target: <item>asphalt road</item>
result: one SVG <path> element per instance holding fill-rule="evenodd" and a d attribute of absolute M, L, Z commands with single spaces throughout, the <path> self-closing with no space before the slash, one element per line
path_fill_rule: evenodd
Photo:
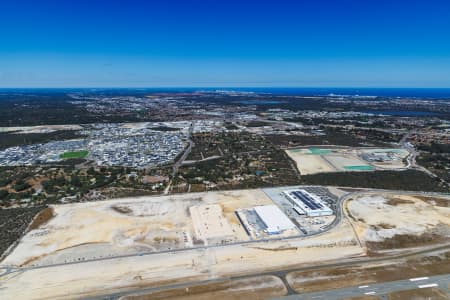
<path fill-rule="evenodd" d="M 345 299 L 358 296 L 375 295 L 383 299 L 388 299 L 387 294 L 398 291 L 432 287 L 436 287 L 449 294 L 448 286 L 450 282 L 450 274 L 442 275 L 428 277 L 414 278 L 403 280 L 367 285 L 338 289 L 309 293 L 287 296 L 275 299 L 284 300 L 310 300 L 314 299 L 335 300 Z"/>
<path fill-rule="evenodd" d="M 179 168 L 185 160 L 190 153 L 194 145 L 194 143 L 192 139 L 191 139 L 193 131 L 194 125 L 194 123 L 191 123 L 191 124 L 188 131 L 188 146 L 184 152 L 181 157 L 173 166 L 173 168 L 170 181 L 163 193 L 165 195 L 169 194 L 171 187 L 173 179 L 177 173 Z"/>

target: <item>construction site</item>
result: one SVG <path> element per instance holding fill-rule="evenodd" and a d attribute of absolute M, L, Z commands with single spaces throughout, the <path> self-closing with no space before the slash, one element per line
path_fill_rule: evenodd
<path fill-rule="evenodd" d="M 52 206 L 49 214 L 25 234 L 18 244 L 1 263 L 0 299 L 42 299 L 49 298 L 60 299 L 110 296 L 116 298 L 123 296 L 131 297 L 138 288 L 153 293 L 153 288 L 164 286 L 171 287 L 181 282 L 194 285 L 191 290 L 183 289 L 155 295 L 164 299 L 164 295 L 179 295 L 181 300 L 188 293 L 194 299 L 208 290 L 223 296 L 230 290 L 233 297 L 243 297 L 253 288 L 260 298 L 280 296 L 296 292 L 305 292 L 302 282 L 309 281 L 311 286 L 318 277 L 309 278 L 310 274 L 294 271 L 307 266 L 320 266 L 324 264 L 349 264 L 356 262 L 364 266 L 364 261 L 411 253 L 443 246 L 450 242 L 450 200 L 448 196 L 432 196 L 417 194 L 375 191 L 351 192 L 329 187 L 309 187 L 296 186 L 276 188 L 119 199 L 96 202 Z M 352 284 L 342 279 L 332 288 L 344 287 Z M 278 270 L 283 270 L 287 281 L 280 281 Z M 325 212 L 314 217 L 315 209 Z M 405 268 L 410 267 L 409 261 L 404 261 Z M 332 209 L 332 215 L 327 214 L 327 209 Z M 221 281 L 231 277 L 237 280 Z"/>
<path fill-rule="evenodd" d="M 410 153 L 403 149 L 348 148 L 350 147 L 334 148 L 325 148 L 303 147 L 294 149 L 286 150 L 286 152 L 296 163 L 297 167 L 302 175 L 317 174 L 317 173 L 336 172 L 366 171 L 383 170 L 403 170 L 407 168 L 406 158 Z"/>
<path fill-rule="evenodd" d="M 262 190 L 242 190 L 223 192 L 197 193 L 168 196 L 128 198 L 97 202 L 51 206 L 51 214 L 46 214 L 46 220 L 25 235 L 14 250 L 2 263 L 9 266 L 39 266 L 82 261 L 140 253 L 152 253 L 200 247 L 223 245 L 265 239 L 306 235 L 304 228 L 297 219 L 311 219 L 296 206 L 292 204 L 286 208 L 276 204 L 272 198 Z M 319 196 L 315 196 L 317 203 L 321 203 Z M 329 209 L 329 216 L 334 213 Z"/>

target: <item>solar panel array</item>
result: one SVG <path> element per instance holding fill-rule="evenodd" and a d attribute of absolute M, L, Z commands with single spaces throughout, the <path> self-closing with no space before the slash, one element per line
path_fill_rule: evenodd
<path fill-rule="evenodd" d="M 317 210 L 323 208 L 323 207 L 320 203 L 316 202 L 313 198 L 308 195 L 303 193 L 299 191 L 294 191 L 292 192 L 291 192 L 294 196 L 300 200 L 307 206 L 312 210 Z"/>

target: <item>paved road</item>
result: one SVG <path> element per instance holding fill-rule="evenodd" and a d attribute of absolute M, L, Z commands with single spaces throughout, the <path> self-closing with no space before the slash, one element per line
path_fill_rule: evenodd
<path fill-rule="evenodd" d="M 188 133 L 188 146 L 180 158 L 173 166 L 173 168 L 170 181 L 163 193 L 165 195 L 169 194 L 171 188 L 172 182 L 176 175 L 180 166 L 181 166 L 187 157 L 190 153 L 194 145 L 194 143 L 192 139 L 191 139 L 194 127 L 194 123 L 192 122 L 189 128 Z"/>
<path fill-rule="evenodd" d="M 449 294 L 448 286 L 450 282 L 450 274 L 442 275 L 429 277 L 417 278 L 413 278 L 405 280 L 394 281 L 382 283 L 351 287 L 317 292 L 286 296 L 287 297 L 275 298 L 281 300 L 308 300 L 317 299 L 336 300 L 345 299 L 358 296 L 371 295 L 375 295 L 383 299 L 387 299 L 387 294 L 398 291 L 415 289 L 419 288 L 436 287 Z"/>

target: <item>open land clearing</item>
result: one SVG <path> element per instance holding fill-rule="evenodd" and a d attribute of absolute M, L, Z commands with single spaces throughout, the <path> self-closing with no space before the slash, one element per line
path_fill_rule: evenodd
<path fill-rule="evenodd" d="M 418 197 L 377 192 L 349 195 L 350 199 L 344 210 L 345 215 L 335 227 L 323 233 L 308 237 L 292 237 L 260 241 L 251 241 L 236 216 L 235 210 L 247 207 L 273 204 L 272 200 L 260 189 L 153 197 L 129 198 L 96 202 L 53 206 L 53 218 L 29 231 L 9 256 L 2 262 L 1 267 L 26 265 L 0 277 L 0 299 L 36 299 L 53 298 L 60 299 L 88 297 L 130 292 L 137 289 L 239 276 L 259 274 L 265 272 L 347 261 L 373 254 L 380 248 L 369 248 L 368 242 L 379 242 L 398 235 L 412 237 L 430 231 L 437 235 L 436 239 L 441 241 L 447 238 L 446 227 L 449 221 L 447 206 L 434 206 L 430 203 L 446 203 L 447 199 L 438 197 L 425 201 Z M 208 206 L 214 214 L 223 214 L 224 233 L 229 233 L 228 226 L 230 226 L 236 242 L 225 244 L 201 244 L 198 248 L 182 249 L 189 243 L 198 243 L 190 211 L 191 206 L 203 213 Z M 215 221 L 213 231 L 208 232 L 209 224 L 199 228 L 205 236 L 212 235 L 213 243 L 217 242 L 217 232 L 221 236 L 220 222 Z M 372 233 L 384 223 L 386 228 L 394 226 L 397 231 L 393 234 L 379 230 L 377 234 Z M 408 218 L 415 221 L 420 226 L 406 232 Z M 406 248 L 403 243 L 391 244 L 390 251 Z M 102 258 L 122 254 L 134 254 L 129 256 Z M 420 218 L 435 218 L 425 224 Z M 378 203 L 373 205 L 359 205 L 359 202 Z M 425 246 L 425 243 L 415 243 L 413 247 Z M 399 198 L 409 200 L 405 203 L 398 203 Z M 392 253 L 379 252 L 375 255 L 387 255 Z M 399 215 L 398 220 L 392 220 L 395 213 Z M 184 233 L 188 233 L 192 236 L 185 238 Z M 37 269 L 31 265 L 43 265 Z"/>
<path fill-rule="evenodd" d="M 191 282 L 221 278 L 235 275 L 256 274 L 270 270 L 308 264 L 347 259 L 364 255 L 364 251 L 358 244 L 352 235 L 353 231 L 348 223 L 344 222 L 334 230 L 312 238 L 275 241 L 269 243 L 241 244 L 146 255 L 141 255 L 103 260 L 90 261 L 73 264 L 65 264 L 47 267 L 25 269 L 16 273 L 11 273 L 0 277 L 0 299 L 61 299 L 91 297 L 119 292 L 133 291 L 139 288 L 147 288 L 179 283 Z"/>
<path fill-rule="evenodd" d="M 359 171 L 388 170 L 401 170 L 407 168 L 403 160 L 409 155 L 408 151 L 401 149 L 379 149 L 357 148 L 310 148 L 302 148 L 286 150 L 286 152 L 296 163 L 297 167 L 302 175 L 332 172 Z"/>
<path fill-rule="evenodd" d="M 0 132 L 13 132 L 22 134 L 41 133 L 45 133 L 57 131 L 62 130 L 82 130 L 83 128 L 82 126 L 78 125 L 40 125 L 38 126 L 33 126 L 11 127 L 0 127 Z"/>
<path fill-rule="evenodd" d="M 411 195 L 391 194 L 386 195 L 380 194 L 367 194 L 350 200 L 345 203 L 345 209 L 350 217 L 353 221 L 353 225 L 358 235 L 360 240 L 364 242 L 369 252 L 389 251 L 393 249 L 397 249 L 429 245 L 439 243 L 450 241 L 450 208 L 447 206 L 450 201 L 448 198 L 441 198 L 438 202 L 426 197 L 419 197 Z"/>
<path fill-rule="evenodd" d="M 237 191 L 152 197 L 128 198 L 106 201 L 52 206 L 53 216 L 44 224 L 30 231 L 21 241 L 16 249 L 1 264 L 6 265 L 19 266 L 32 265 L 44 265 L 70 262 L 143 252 L 156 252 L 204 245 L 214 243 L 245 241 L 249 238 L 235 214 L 236 209 L 261 205 L 274 204 L 261 190 L 243 190 Z M 211 211 L 212 216 L 196 213 L 199 211 Z"/>

